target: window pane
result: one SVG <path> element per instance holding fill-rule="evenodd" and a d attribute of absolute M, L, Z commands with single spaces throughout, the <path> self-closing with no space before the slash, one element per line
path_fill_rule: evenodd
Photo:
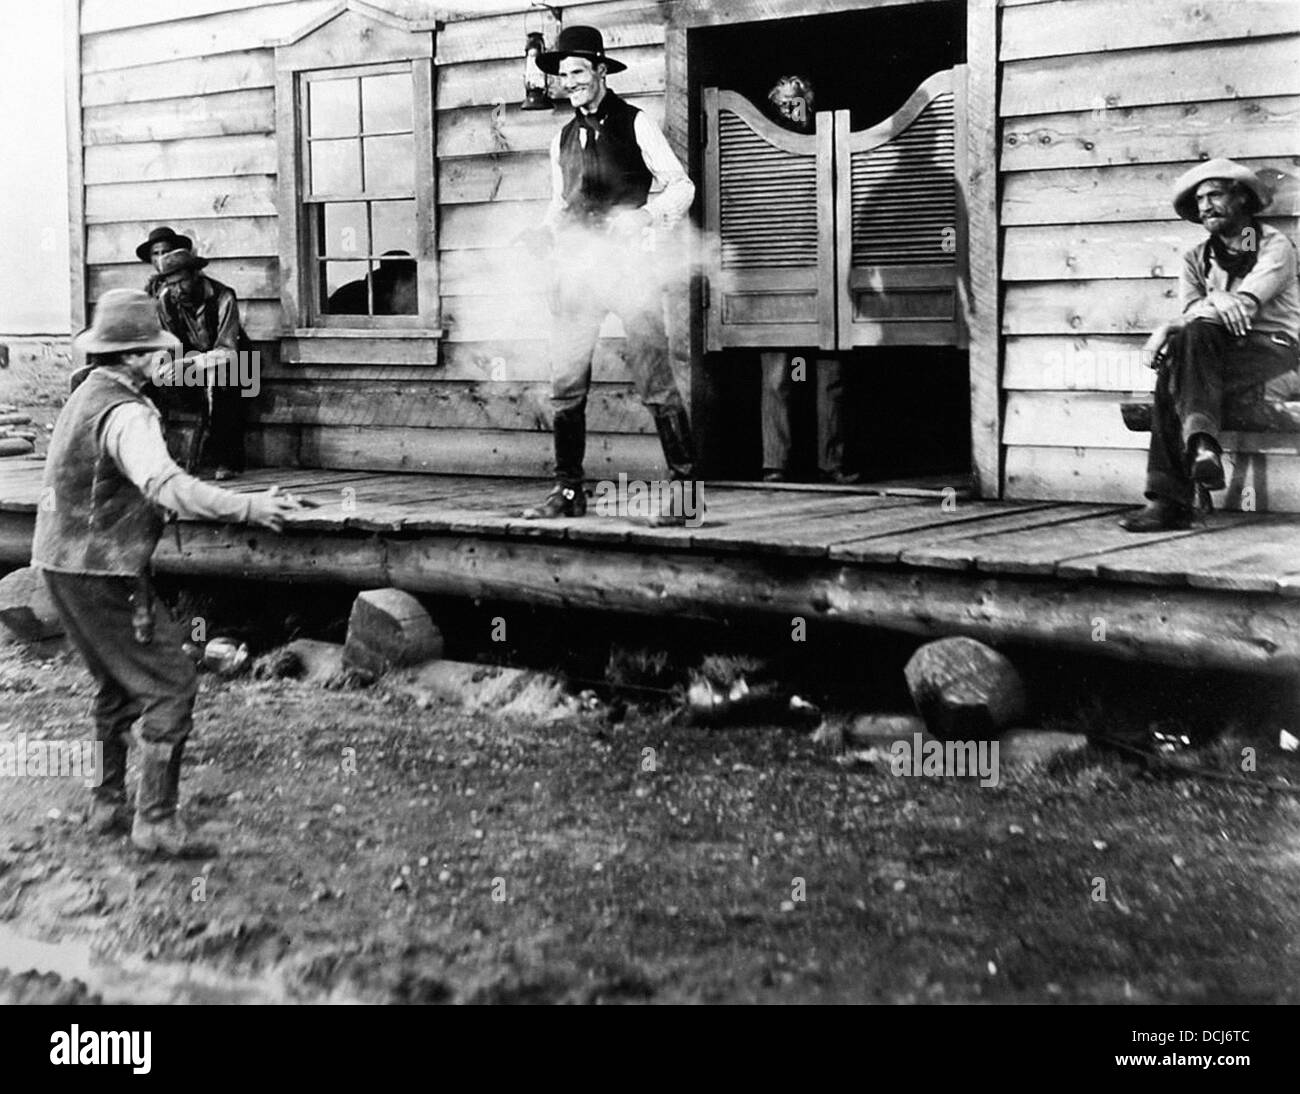
<path fill-rule="evenodd" d="M 313 141 L 310 145 L 311 163 L 311 191 L 317 194 L 349 194 L 358 193 L 362 190 L 359 157 L 359 141 L 355 139 L 345 140 Z"/>
<path fill-rule="evenodd" d="M 362 202 L 328 203 L 322 206 L 324 219 L 323 229 L 320 238 L 322 256 L 363 258 L 370 253 L 370 240 L 366 219 L 366 204 Z"/>
<path fill-rule="evenodd" d="M 309 135 L 313 137 L 334 137 L 355 135 L 359 132 L 358 121 L 358 80 L 350 79 L 314 80 L 309 82 Z"/>
<path fill-rule="evenodd" d="M 322 262 L 320 280 L 322 297 L 320 310 L 326 314 L 345 315 L 343 314 L 364 315 L 369 313 L 367 278 L 369 263 L 362 262 Z"/>
<path fill-rule="evenodd" d="M 364 131 L 369 132 L 413 129 L 412 106 L 412 79 L 407 73 L 362 78 L 362 95 Z"/>
<path fill-rule="evenodd" d="M 382 254 L 395 249 L 409 255 L 415 255 L 417 251 L 416 234 L 416 203 L 412 201 L 380 201 L 371 204 L 373 239 L 373 254 Z"/>
<path fill-rule="evenodd" d="M 418 313 L 417 263 L 413 258 L 390 255 L 382 258 L 375 264 L 373 276 L 374 312 L 378 315 L 410 315 Z"/>
<path fill-rule="evenodd" d="M 387 191 L 414 192 L 414 137 L 408 135 L 371 138 L 364 138 L 365 172 L 368 191 Z"/>

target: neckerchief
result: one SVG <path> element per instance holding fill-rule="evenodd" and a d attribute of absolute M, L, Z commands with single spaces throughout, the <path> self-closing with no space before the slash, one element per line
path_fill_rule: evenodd
<path fill-rule="evenodd" d="M 1230 281 L 1242 279 L 1250 273 L 1257 261 L 1262 238 L 1262 227 L 1253 217 L 1247 230 L 1247 242 L 1251 245 L 1238 252 L 1230 251 L 1218 235 L 1210 234 L 1205 252 L 1203 273 L 1208 277 L 1211 258 L 1227 274 Z"/>

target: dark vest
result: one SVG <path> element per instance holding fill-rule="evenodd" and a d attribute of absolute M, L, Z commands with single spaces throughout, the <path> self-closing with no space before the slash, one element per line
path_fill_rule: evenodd
<path fill-rule="evenodd" d="M 639 208 L 645 204 L 653 178 L 645 163 L 635 138 L 634 127 L 638 110 L 607 89 L 597 113 L 586 117 L 577 114 L 563 129 L 560 136 L 560 163 L 563 179 L 563 195 L 569 217 L 580 220 L 601 219 L 617 208 Z M 582 135 L 583 129 L 586 133 L 585 147 Z"/>
<path fill-rule="evenodd" d="M 162 514 L 121 471 L 101 447 L 100 436 L 106 416 L 116 406 L 137 401 L 157 415 L 149 401 L 97 367 L 73 393 L 57 419 L 47 456 L 32 548 L 32 565 L 62 572 L 104 575 L 136 575 L 145 572 L 163 528 Z"/>
<path fill-rule="evenodd" d="M 169 305 L 159 300 L 159 314 L 162 326 L 180 340 L 184 352 L 207 352 L 215 348 L 214 344 L 219 325 L 219 311 L 224 295 L 235 296 L 234 290 L 212 278 L 202 275 L 202 279 L 206 284 L 202 312 L 205 336 L 201 342 L 195 342 L 190 333 L 188 325 L 180 313 L 179 305 Z M 253 346 L 240 326 L 235 349 L 245 352 Z M 151 277 L 146 290 L 157 297 L 156 279 Z"/>

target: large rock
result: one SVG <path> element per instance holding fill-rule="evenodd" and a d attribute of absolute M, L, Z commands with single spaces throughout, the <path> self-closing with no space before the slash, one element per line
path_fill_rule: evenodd
<path fill-rule="evenodd" d="M 995 738 L 1002 730 L 1016 724 L 1023 724 L 1026 707 L 1025 689 L 1017 670 L 1003 655 L 976 640 L 964 637 L 953 637 L 928 643 L 916 652 L 905 667 L 905 676 L 913 701 L 931 733 L 944 740 L 975 740 Z"/>
<path fill-rule="evenodd" d="M 12 572 L 0 580 L 0 623 L 19 641 L 29 643 L 38 642 L 63 635 L 65 631 L 38 571 L 32 567 L 25 567 Z"/>
<path fill-rule="evenodd" d="M 412 595 L 394 588 L 365 591 L 358 595 L 352 607 L 343 654 L 344 667 L 381 675 L 392 667 L 413 665 L 440 658 L 443 652 L 443 638 L 427 612 Z"/>

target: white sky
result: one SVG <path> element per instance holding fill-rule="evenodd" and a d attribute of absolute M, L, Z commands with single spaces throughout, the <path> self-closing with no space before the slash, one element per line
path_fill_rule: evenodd
<path fill-rule="evenodd" d="M 0 143 L 0 334 L 68 333 L 70 325 L 66 142 L 62 0 L 0 0 Z"/>

